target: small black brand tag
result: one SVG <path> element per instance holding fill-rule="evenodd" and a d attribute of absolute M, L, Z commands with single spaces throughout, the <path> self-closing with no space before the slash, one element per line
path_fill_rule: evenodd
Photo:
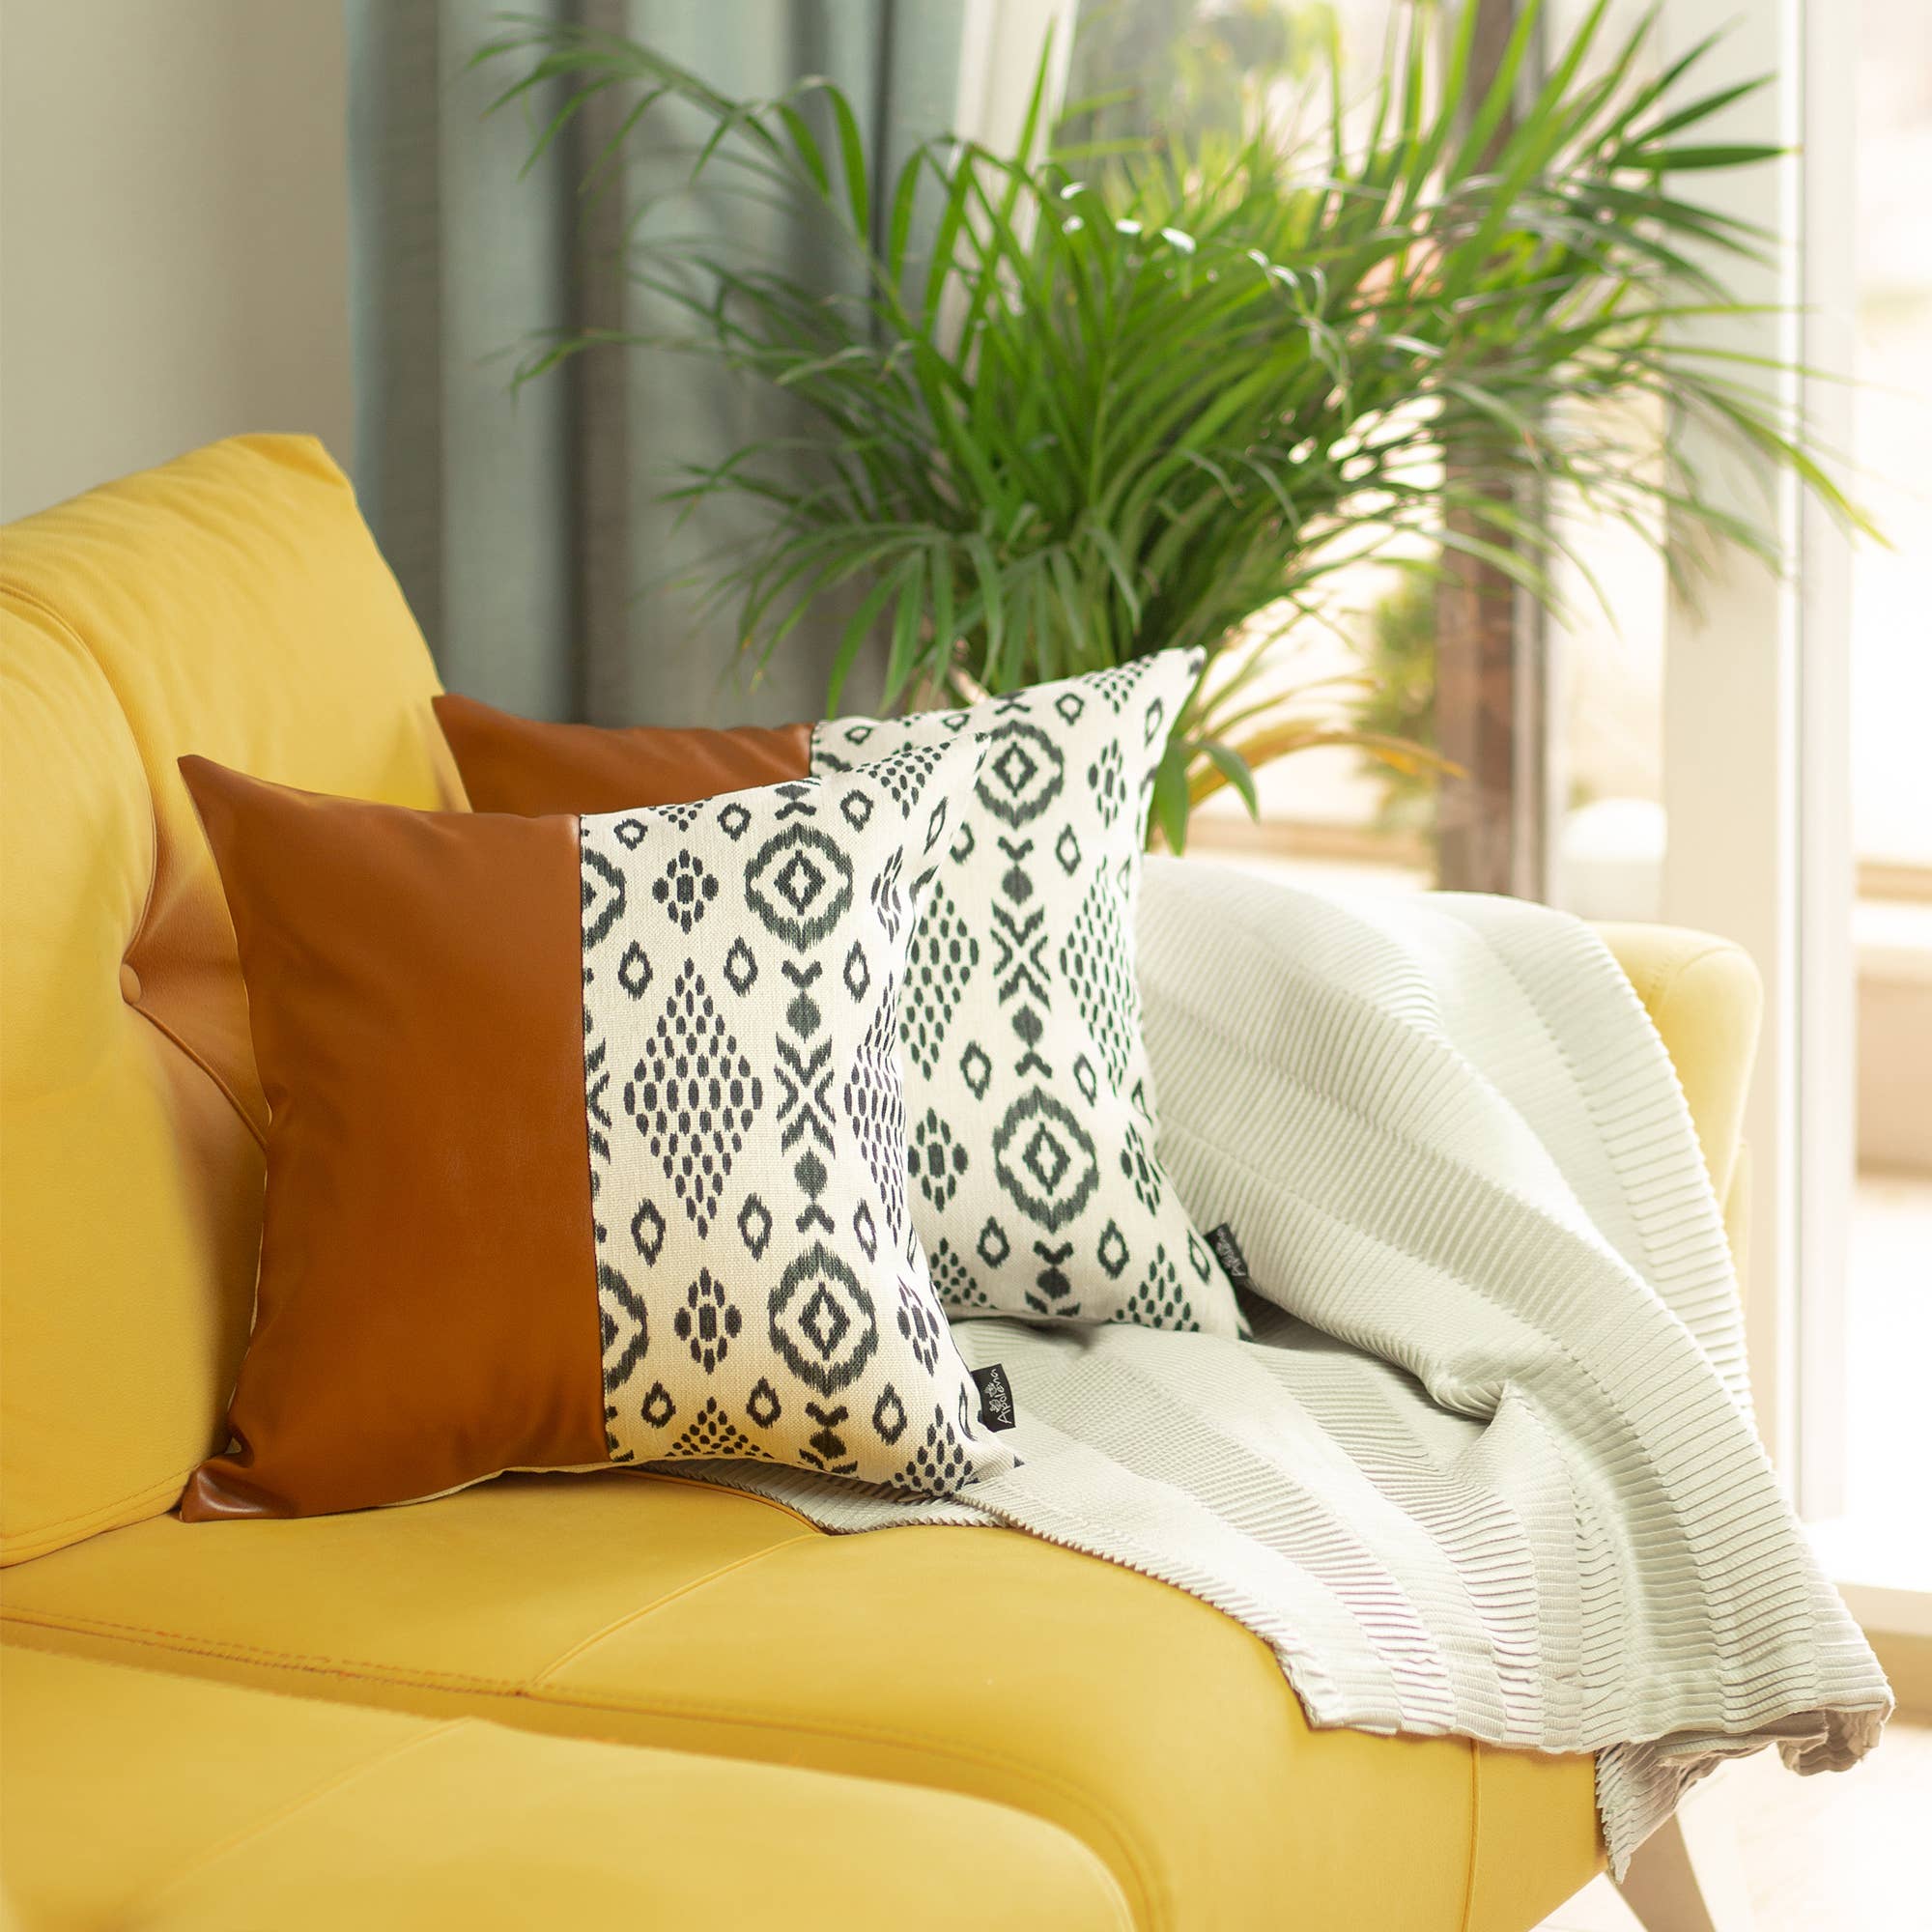
<path fill-rule="evenodd" d="M 1253 1283 L 1244 1255 L 1230 1224 L 1224 1223 L 1211 1230 L 1208 1238 L 1232 1285 L 1238 1290 L 1252 1291 Z"/>
<path fill-rule="evenodd" d="M 980 1394 L 980 1422 L 993 1432 L 1004 1432 L 1016 1427 L 1015 1404 L 1009 1382 L 1002 1364 L 994 1364 L 969 1371 Z"/>

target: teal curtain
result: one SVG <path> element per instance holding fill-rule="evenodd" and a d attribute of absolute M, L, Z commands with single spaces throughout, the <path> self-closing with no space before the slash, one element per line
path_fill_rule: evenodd
<path fill-rule="evenodd" d="M 612 723 L 776 722 L 820 714 L 836 624 L 795 635 L 763 677 L 746 676 L 727 613 L 703 617 L 690 574 L 707 553 L 749 534 L 713 517 L 682 526 L 658 497 L 680 465 L 707 463 L 774 429 L 773 408 L 706 363 L 645 348 L 602 349 L 514 388 L 519 359 L 546 331 L 651 323 L 617 266 L 626 226 L 681 176 L 674 126 L 630 144 L 611 193 L 581 195 L 581 178 L 624 110 L 611 100 L 532 171 L 523 171 L 535 135 L 555 100 L 485 115 L 515 68 L 470 65 L 504 20 L 500 0 L 347 0 L 351 57 L 352 259 L 356 400 L 355 479 L 364 510 L 430 640 L 446 685 L 527 715 Z M 534 7 L 520 12 L 629 35 L 686 64 L 727 94 L 772 95 L 805 74 L 829 74 L 870 118 L 870 138 L 894 156 L 951 126 L 958 84 L 962 9 L 946 0 L 558 0 Z M 645 218 L 729 232 L 763 251 L 790 243 L 782 215 L 727 197 L 655 206 Z"/>

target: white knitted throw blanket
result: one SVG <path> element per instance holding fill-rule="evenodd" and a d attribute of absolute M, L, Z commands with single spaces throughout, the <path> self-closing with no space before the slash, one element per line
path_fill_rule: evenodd
<path fill-rule="evenodd" d="M 1468 1737 L 1501 1746 L 1598 1754 L 1598 1802 L 1615 1871 L 1718 1758 L 1776 1743 L 1800 1772 L 1847 1767 L 1875 1744 L 1890 1700 L 1882 1672 L 1791 1517 L 1752 1430 L 1735 1282 L 1718 1208 L 1668 1057 L 1622 971 L 1585 925 L 1526 902 L 1458 895 L 1378 899 L 1314 895 L 1192 861 L 1148 865 L 1140 913 L 1141 995 L 1157 1089 L 1163 1159 L 1200 1227 L 1231 1226 L 1251 1270 L 1251 1343 L 1121 1327 L 1036 1327 L 1002 1318 L 954 1324 L 970 1364 L 1005 1363 L 1019 1406 L 1022 1468 L 951 1504 L 909 1504 L 850 1486 L 745 1464 L 716 1465 L 717 1477 L 780 1498 L 834 1531 L 923 1521 L 1006 1523 L 1164 1579 L 1218 1606 L 1269 1643 L 1314 1725 Z"/>

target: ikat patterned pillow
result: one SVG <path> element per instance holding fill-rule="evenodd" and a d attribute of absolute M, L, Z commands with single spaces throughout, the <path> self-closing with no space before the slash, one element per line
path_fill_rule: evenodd
<path fill-rule="evenodd" d="M 270 1124 L 255 1323 L 229 1409 L 230 1447 L 197 1468 L 182 1500 L 184 1517 L 302 1516 L 431 1496 L 507 1470 L 750 1457 L 937 1497 L 1013 1466 L 949 1333 L 912 1216 L 897 1015 L 909 946 L 984 751 L 972 741 L 916 747 L 882 763 L 681 804 L 585 817 L 420 812 L 292 791 L 192 758 L 182 762 L 230 899 Z"/>
<path fill-rule="evenodd" d="M 1155 769 L 1201 666 L 1199 653 L 1172 652 L 955 710 L 889 721 L 847 719 L 807 725 L 704 730 L 644 726 L 599 728 L 522 720 L 454 695 L 436 698 L 436 711 L 476 809 L 494 812 L 595 811 L 685 798 L 790 774 L 825 776 L 893 753 L 980 738 L 989 753 L 959 817 L 912 948 L 900 1028 L 906 1062 L 913 1215 L 943 1301 L 954 1315 L 991 1314 L 1239 1332 L 1239 1314 L 1225 1271 L 1181 1207 L 1157 1155 L 1157 1104 L 1141 1030 L 1132 944 L 1142 848 Z"/>
<path fill-rule="evenodd" d="M 948 712 L 820 723 L 811 733 L 810 770 L 821 775 L 977 739 L 986 750 L 912 943 L 899 1024 L 905 1054 L 914 1218 L 942 1299 L 956 1315 L 998 1313 L 1237 1334 L 1241 1320 L 1224 1269 L 1183 1208 L 1157 1155 L 1157 1103 L 1142 1030 L 1134 959 L 1135 912 L 1151 792 L 1169 734 L 1200 670 L 1201 655 L 1175 651 Z"/>
<path fill-rule="evenodd" d="M 971 743 L 912 748 L 880 763 L 753 792 L 582 820 L 585 1062 L 607 1428 L 612 1461 L 715 1456 L 769 1458 L 929 1496 L 954 1492 L 999 1456 L 976 1427 L 977 1389 L 952 1344 L 909 1209 L 905 1098 L 897 1046 L 900 989 L 919 916 L 982 750 Z"/>

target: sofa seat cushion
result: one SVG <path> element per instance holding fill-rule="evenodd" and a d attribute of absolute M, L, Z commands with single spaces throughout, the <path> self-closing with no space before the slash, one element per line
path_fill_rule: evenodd
<path fill-rule="evenodd" d="M 598 1475 L 512 1477 L 412 1508 L 307 1520 L 187 1524 L 160 1518 L 64 1549 L 7 1575 L 4 1606 L 12 1640 L 432 1717 L 479 1716 L 552 1733 L 759 1760 L 946 1790 L 1023 1809 L 1081 1839 L 1105 1863 L 1143 1928 L 1267 1926 L 1292 1909 L 1301 1932 L 1372 1924 L 1385 1932 L 1521 1932 L 1590 1877 L 1599 1861 L 1590 1760 L 1491 1751 L 1463 1742 L 1310 1731 L 1271 1655 L 1254 1635 L 1205 1604 L 1143 1576 L 1003 1529 L 915 1527 L 831 1538 L 780 1506 L 696 1482 L 619 1470 Z M 1001 1869 L 998 1889 L 1016 1908 L 1020 1896 Z"/>
<path fill-rule="evenodd" d="M 999 1921 L 1037 1932 L 1122 1932 L 1130 1922 L 1118 1888 L 1093 1854 L 1071 1837 L 1013 1809 L 926 1789 L 725 1759 L 529 1734 L 476 1719 L 431 1719 L 283 1695 L 4 1646 L 0 1652 L 8 1744 L 0 1793 L 9 1921 L 52 1932 L 337 1932 L 352 1925 L 375 1932 L 524 1932 L 534 1925 L 737 1926 L 769 1922 L 780 1900 L 787 1927 L 980 1930 L 987 1923 L 978 1884 L 989 1859 L 1011 1878 Z"/>

